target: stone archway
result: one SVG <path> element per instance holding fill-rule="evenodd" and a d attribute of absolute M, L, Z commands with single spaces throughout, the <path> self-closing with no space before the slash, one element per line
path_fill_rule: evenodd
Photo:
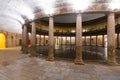
<path fill-rule="evenodd" d="M 6 48 L 6 39 L 5 34 L 1 33 L 0 34 L 0 48 Z"/>

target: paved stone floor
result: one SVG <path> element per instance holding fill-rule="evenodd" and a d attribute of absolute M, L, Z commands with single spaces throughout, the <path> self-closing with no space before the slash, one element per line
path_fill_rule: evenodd
<path fill-rule="evenodd" d="M 21 54 L 20 48 L 21 49 L 20 47 L 11 47 L 13 48 L 0 49 L 0 67 L 6 65 L 7 65 L 12 62 L 17 60 L 18 59 L 22 58 L 26 56 L 25 54 Z"/>
<path fill-rule="evenodd" d="M 120 66 L 109 66 L 101 63 L 85 61 L 85 65 L 76 65 L 71 61 L 67 60 L 63 60 L 57 59 L 55 61 L 51 62 L 45 60 L 45 58 L 39 57 L 27 57 L 25 54 L 24 57 L 19 58 L 14 60 L 15 61 L 11 61 L 8 65 L 4 65 L 0 67 L 0 80 L 120 80 Z M 17 51 L 18 50 L 14 51 L 17 55 L 17 52 L 19 52 L 19 50 Z M 9 53 L 7 50 L 6 53 Z M 11 56 L 12 58 L 12 55 Z"/>

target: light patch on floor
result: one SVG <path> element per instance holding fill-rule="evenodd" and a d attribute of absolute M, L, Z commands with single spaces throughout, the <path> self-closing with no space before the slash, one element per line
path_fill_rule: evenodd
<path fill-rule="evenodd" d="M 0 49 L 0 66 L 4 66 L 10 64 L 12 62 L 16 61 L 18 59 L 25 57 L 26 55 L 21 53 L 20 48 L 21 47 L 11 47 L 13 48 L 8 48 Z"/>

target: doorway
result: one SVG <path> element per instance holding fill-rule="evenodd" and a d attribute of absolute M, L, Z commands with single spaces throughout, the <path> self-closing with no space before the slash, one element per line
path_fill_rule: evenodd
<path fill-rule="evenodd" d="M 6 38 L 4 34 L 2 33 L 0 33 L 0 48 L 6 48 Z"/>

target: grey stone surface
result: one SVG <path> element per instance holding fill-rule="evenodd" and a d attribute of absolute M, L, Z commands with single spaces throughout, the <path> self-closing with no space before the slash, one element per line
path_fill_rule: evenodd
<path fill-rule="evenodd" d="M 0 67 L 0 80 L 120 80 L 120 66 L 109 66 L 104 64 L 98 63 L 92 63 L 86 62 L 86 64 L 84 65 L 75 65 L 74 62 L 71 62 L 67 60 L 56 60 L 52 62 L 48 61 L 45 61 L 47 60 L 43 58 L 31 57 L 23 57 L 19 59 L 17 59 L 7 65 L 3 66 Z"/>

